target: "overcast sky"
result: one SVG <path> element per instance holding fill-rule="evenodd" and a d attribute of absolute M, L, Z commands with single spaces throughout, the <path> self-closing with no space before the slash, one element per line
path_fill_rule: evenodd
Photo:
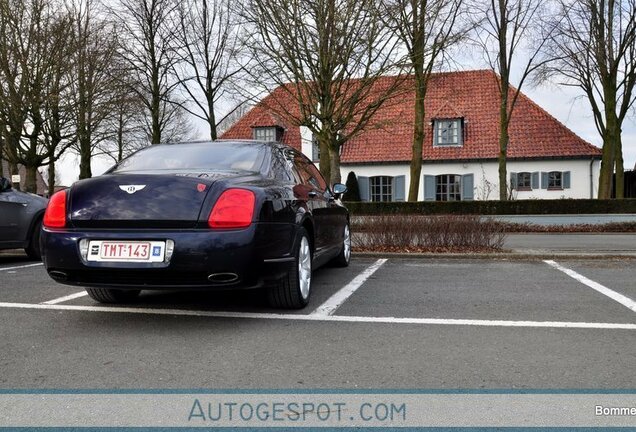
<path fill-rule="evenodd" d="M 584 98 L 578 98 L 576 89 L 553 85 L 545 85 L 538 87 L 524 87 L 523 92 L 549 113 L 585 140 L 601 148 L 602 141 L 595 127 L 588 101 Z M 633 119 L 627 119 L 623 127 L 623 152 L 625 169 L 634 169 L 636 162 L 636 124 Z M 78 178 L 79 172 L 79 165 L 75 155 L 67 154 L 59 165 L 60 175 L 63 184 L 68 186 Z M 93 158 L 93 176 L 101 174 L 112 165 L 112 159 Z M 200 138 L 205 139 L 209 136 L 205 123 L 192 119 L 193 125 L 198 129 Z"/>

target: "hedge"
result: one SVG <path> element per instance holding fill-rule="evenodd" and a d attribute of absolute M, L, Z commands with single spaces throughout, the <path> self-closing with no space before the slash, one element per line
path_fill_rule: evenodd
<path fill-rule="evenodd" d="M 396 214 L 466 214 L 489 215 L 510 215 L 521 214 L 525 215 L 548 214 L 636 214 L 636 199 L 610 200 L 584 199 L 564 199 L 560 200 L 529 200 L 507 201 L 475 201 L 421 202 L 344 202 L 352 214 L 363 215 Z"/>

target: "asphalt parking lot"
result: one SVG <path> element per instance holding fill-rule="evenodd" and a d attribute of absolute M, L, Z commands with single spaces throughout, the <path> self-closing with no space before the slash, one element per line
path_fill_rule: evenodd
<path fill-rule="evenodd" d="M 350 268 L 325 268 L 315 272 L 312 301 L 303 311 L 288 312 L 266 308 L 262 296 L 253 292 L 144 292 L 135 304 L 113 306 L 101 305 L 88 298 L 81 289 L 60 285 L 49 279 L 41 264 L 28 261 L 24 255 L 0 254 L 0 388 L 56 389 L 79 388 L 285 388 L 369 388 L 466 389 L 470 388 L 599 389 L 636 388 L 636 302 L 636 260 L 615 258 L 546 260 L 389 258 L 354 255 Z"/>

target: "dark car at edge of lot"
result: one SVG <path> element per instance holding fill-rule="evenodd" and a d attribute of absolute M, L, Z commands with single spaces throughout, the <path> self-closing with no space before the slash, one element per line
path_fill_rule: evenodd
<path fill-rule="evenodd" d="M 16 190 L 8 179 L 0 176 L 0 249 L 14 249 L 23 248 L 30 259 L 40 260 L 40 236 L 42 219 L 48 200 L 37 195 Z"/>
<path fill-rule="evenodd" d="M 350 254 L 349 213 L 339 200 L 347 187 L 338 183 L 331 189 L 311 161 L 295 149 L 281 144 L 255 141 L 220 141 L 155 145 L 139 151 L 98 177 L 77 182 L 68 189 L 53 196 L 45 214 L 42 236 L 43 260 L 49 275 L 58 282 L 85 287 L 91 298 L 101 302 L 112 303 L 132 300 L 143 289 L 235 289 L 266 288 L 270 305 L 283 308 L 301 308 L 307 304 L 311 291 L 312 270 L 329 262 L 344 266 L 348 265 Z"/>

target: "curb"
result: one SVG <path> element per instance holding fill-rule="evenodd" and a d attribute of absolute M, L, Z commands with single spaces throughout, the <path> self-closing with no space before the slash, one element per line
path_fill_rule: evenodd
<path fill-rule="evenodd" d="M 636 260 L 636 252 L 622 253 L 521 253 L 510 252 L 492 253 L 401 253 L 389 252 L 385 253 L 377 252 L 359 252 L 353 251 L 351 256 L 370 258 L 405 258 L 431 260 L 434 259 L 458 259 L 481 260 L 485 259 L 504 260 L 532 261 L 555 260 L 595 260 L 602 259 L 609 260 L 614 259 L 627 260 Z"/>

